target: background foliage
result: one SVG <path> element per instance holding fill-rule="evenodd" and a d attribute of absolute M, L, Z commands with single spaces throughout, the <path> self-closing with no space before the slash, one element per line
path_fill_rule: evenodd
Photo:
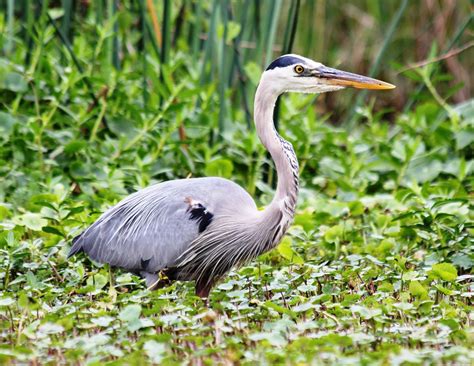
<path fill-rule="evenodd" d="M 408 364 L 447 363 L 467 364 L 474 361 L 472 320 L 474 120 L 472 30 L 473 13 L 470 1 L 352 1 L 192 1 L 88 1 L 4 0 L 0 2 L 0 308 L 0 361 L 7 363 L 187 363 L 202 364 L 225 363 Z M 209 311 L 193 293 L 192 284 L 180 283 L 150 294 L 138 277 L 118 272 L 115 284 L 109 283 L 108 269 L 94 264 L 84 257 L 65 260 L 71 239 L 127 194 L 158 181 L 191 176 L 217 175 L 232 179 L 246 188 L 262 207 L 270 201 L 275 181 L 272 166 L 255 133 L 252 122 L 253 94 L 262 70 L 277 55 L 294 51 L 332 66 L 381 78 L 398 85 L 393 92 L 367 94 L 351 90 L 318 96 L 289 95 L 282 98 L 275 117 L 282 134 L 293 143 L 301 165 L 302 188 L 294 227 L 278 248 L 231 275 L 212 293 Z"/>

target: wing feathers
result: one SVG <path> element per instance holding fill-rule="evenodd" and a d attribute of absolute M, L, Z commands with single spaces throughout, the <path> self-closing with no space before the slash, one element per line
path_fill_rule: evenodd
<path fill-rule="evenodd" d="M 74 239 L 69 256 L 84 251 L 94 260 L 134 271 L 154 272 L 174 264 L 177 258 L 189 248 L 192 242 L 212 225 L 215 215 L 232 210 L 238 205 L 255 209 L 255 204 L 247 192 L 233 182 L 219 178 L 197 178 L 192 179 L 169 181 L 146 188 L 129 196 L 103 214 L 95 223 Z M 192 203 L 188 200 L 192 196 Z"/>

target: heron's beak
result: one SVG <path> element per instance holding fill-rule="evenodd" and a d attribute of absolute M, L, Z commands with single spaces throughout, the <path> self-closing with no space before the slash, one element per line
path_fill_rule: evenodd
<path fill-rule="evenodd" d="M 322 79 L 326 79 L 327 84 L 347 87 L 351 87 L 359 89 L 368 89 L 381 90 L 392 89 L 396 86 L 379 80 L 364 76 L 331 68 L 324 66 L 322 66 L 312 71 L 314 76 Z"/>

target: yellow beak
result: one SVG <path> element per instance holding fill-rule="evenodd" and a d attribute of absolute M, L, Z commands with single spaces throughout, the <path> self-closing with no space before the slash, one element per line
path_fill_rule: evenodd
<path fill-rule="evenodd" d="M 396 86 L 389 83 L 368 77 L 327 67 L 325 65 L 314 70 L 313 73 L 314 76 L 319 78 L 326 79 L 327 84 L 334 85 L 357 88 L 358 89 L 364 89 L 383 90 L 394 89 Z"/>

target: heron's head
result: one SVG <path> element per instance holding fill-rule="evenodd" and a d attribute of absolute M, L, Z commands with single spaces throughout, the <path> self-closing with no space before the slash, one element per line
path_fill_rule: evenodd
<path fill-rule="evenodd" d="M 327 67 L 320 63 L 298 55 L 292 54 L 288 54 L 280 57 L 273 61 L 267 68 L 262 76 L 263 81 L 279 94 L 287 91 L 305 93 L 320 93 L 338 90 L 348 87 L 363 89 L 392 89 L 396 86 L 385 82 L 371 78 Z"/>

